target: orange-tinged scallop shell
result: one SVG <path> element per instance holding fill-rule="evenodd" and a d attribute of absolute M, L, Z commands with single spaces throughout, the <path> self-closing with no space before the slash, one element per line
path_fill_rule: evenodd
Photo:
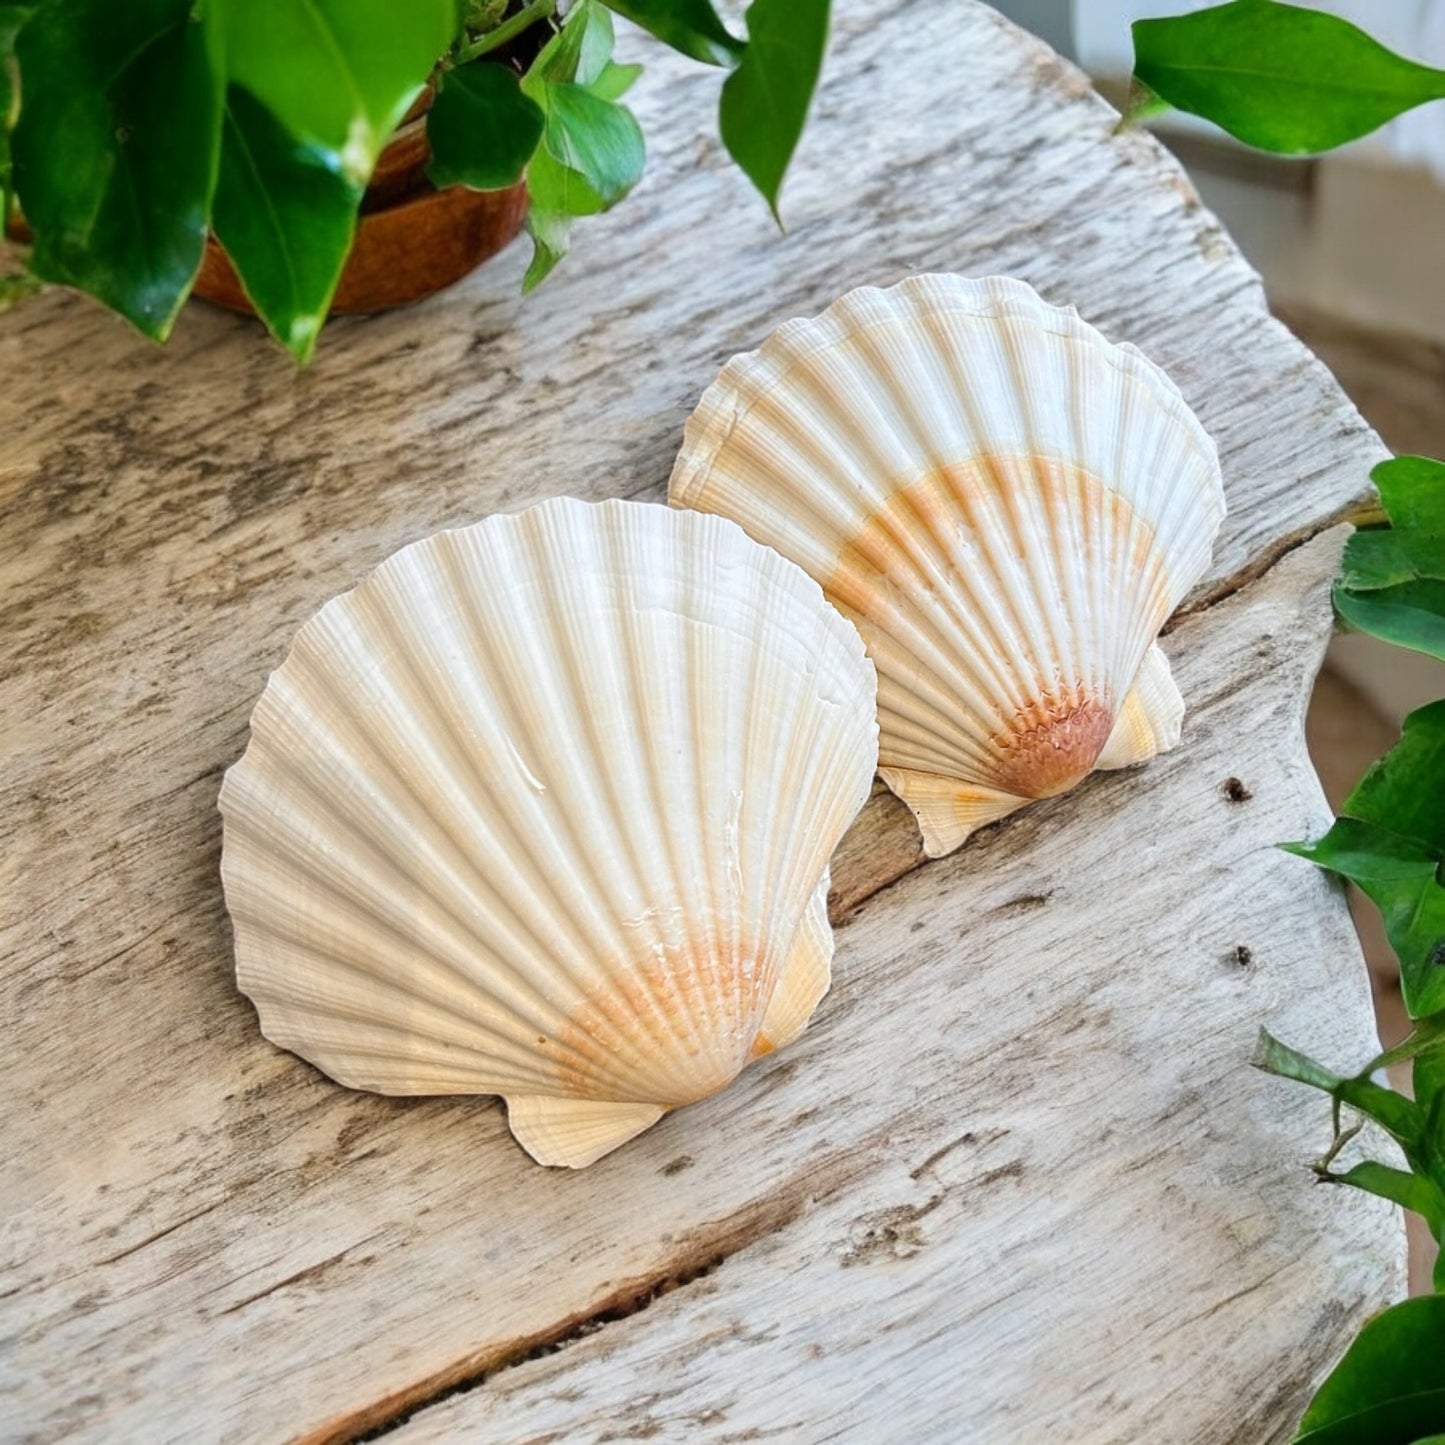
<path fill-rule="evenodd" d="M 1206 568 L 1225 503 L 1215 448 L 1169 378 L 1131 347 L 1111 344 L 1072 311 L 1049 306 L 1021 281 L 940 275 L 850 293 L 817 318 L 787 323 L 758 350 L 731 360 L 689 420 L 668 493 L 672 505 L 732 517 L 754 537 L 802 565 L 858 628 L 879 672 L 880 776 L 914 810 L 930 855 L 950 852 L 978 827 L 1028 802 L 1064 792 L 1096 767 L 1124 767 L 1175 744 L 1184 708 L 1155 639 L 1165 619 Z"/>
<path fill-rule="evenodd" d="M 309 621 L 257 704 L 247 753 L 225 776 L 222 875 L 235 929 L 238 983 L 257 1005 L 264 1033 L 349 1086 L 396 1094 L 489 1093 L 505 1095 L 513 1134 L 540 1162 L 581 1167 L 676 1108 L 723 1088 L 748 1062 L 797 1036 L 828 984 L 832 939 L 825 912 L 829 855 L 867 795 L 875 763 L 874 674 L 857 636 L 802 571 L 722 519 L 630 503 L 588 504 L 562 499 L 430 538 L 404 550 Z"/>

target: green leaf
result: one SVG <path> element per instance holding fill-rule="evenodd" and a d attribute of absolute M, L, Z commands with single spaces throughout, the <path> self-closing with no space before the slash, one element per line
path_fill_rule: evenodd
<path fill-rule="evenodd" d="M 433 156 L 427 173 L 439 188 L 459 184 L 479 190 L 502 189 L 517 184 L 541 137 L 545 118 L 541 107 L 522 91 L 518 76 L 503 64 L 478 61 L 448 72 L 427 118 L 427 133 Z"/>
<path fill-rule="evenodd" d="M 333 153 L 339 172 L 356 185 L 367 183 L 379 153 L 458 30 L 457 0 L 269 0 L 206 0 L 223 36 L 228 79 L 250 91 L 300 140 Z"/>
<path fill-rule="evenodd" d="M 35 238 L 30 266 L 39 277 L 88 291 L 156 340 L 167 336 L 199 266 L 218 164 L 222 86 L 206 27 L 194 19 L 191 0 L 56 0 L 38 11 L 20 32 L 15 45 L 23 89 L 23 108 L 13 136 L 14 183 Z"/>
<path fill-rule="evenodd" d="M 527 169 L 527 180 L 531 204 L 529 214 L 538 213 L 547 214 L 566 220 L 597 214 L 606 209 L 607 204 L 580 173 L 558 162 L 544 146 L 538 149 Z"/>
<path fill-rule="evenodd" d="M 0 0 L 0 235 L 8 215 L 11 171 L 10 136 L 18 114 L 19 94 L 19 76 L 14 54 L 14 42 L 18 32 L 35 8 L 34 3 L 12 3 L 8 0 Z"/>
<path fill-rule="evenodd" d="M 1265 1029 L 1260 1028 L 1253 1065 L 1264 1071 L 1308 1086 L 1333 1095 L 1344 1081 L 1343 1077 L 1325 1068 L 1310 1058 L 1284 1044 Z"/>
<path fill-rule="evenodd" d="M 638 64 L 620 64 L 609 62 L 598 77 L 588 88 L 592 94 L 606 100 L 615 101 L 621 98 L 632 86 L 642 73 L 643 67 Z"/>
<path fill-rule="evenodd" d="M 576 218 L 601 212 L 607 205 L 580 173 L 560 164 L 544 147 L 538 149 L 526 171 L 530 203 L 526 223 L 527 231 L 533 242 L 534 252 L 523 282 L 523 293 L 528 294 L 553 270 L 567 252 L 572 221 Z"/>
<path fill-rule="evenodd" d="M 1371 592 L 1416 579 L 1418 575 L 1415 560 L 1395 530 L 1387 526 L 1356 529 L 1346 544 L 1338 586 L 1343 590 L 1355 592 Z"/>
<path fill-rule="evenodd" d="M 783 179 L 800 138 L 821 67 L 828 34 L 829 0 L 754 0 L 746 12 L 748 43 L 739 66 L 723 85 L 719 114 L 722 139 L 730 154 L 768 202 L 779 222 L 779 194 Z"/>
<path fill-rule="evenodd" d="M 631 80 L 611 60 L 613 29 L 610 15 L 594 0 L 583 0 L 570 11 L 562 29 L 546 46 L 521 84 L 523 92 L 538 104 L 545 116 L 542 142 L 526 167 L 530 206 L 527 224 L 535 251 L 524 281 L 524 292 L 532 290 L 565 255 L 572 220 L 605 210 L 629 191 L 641 175 L 646 155 L 641 129 L 630 112 L 610 99 Z"/>
<path fill-rule="evenodd" d="M 1300 1425 L 1295 1445 L 1418 1445 L 1422 1438 L 1445 1430 L 1445 1297 L 1437 1295 L 1405 1300 L 1369 1321 L 1314 1397 Z"/>
<path fill-rule="evenodd" d="M 1352 1077 L 1341 1077 L 1261 1031 L 1255 1065 L 1269 1072 L 1321 1090 L 1333 1097 L 1335 1137 L 1324 1157 L 1313 1166 L 1321 1181 L 1344 1185 L 1385 1198 L 1420 1215 L 1438 1240 L 1445 1232 L 1445 1095 L 1432 1100 L 1429 1107 L 1374 1082 L 1371 1075 L 1386 1064 L 1414 1057 L 1439 1058 L 1445 1041 L 1445 1019 L 1438 1017 L 1426 1021 L 1406 1043 L 1377 1057 Z M 1410 1167 L 1410 1172 L 1367 1159 L 1338 1174 L 1330 1168 L 1340 1151 L 1359 1131 L 1359 1126 L 1341 1127 L 1341 1105 L 1347 1105 L 1385 1129 L 1400 1146 Z"/>
<path fill-rule="evenodd" d="M 580 85 L 563 83 L 548 87 L 545 145 L 552 157 L 564 167 L 581 175 L 608 207 L 626 194 L 639 180 L 645 163 L 645 146 L 641 129 L 629 110 L 599 97 Z"/>
<path fill-rule="evenodd" d="M 1420 1147 L 1420 1170 L 1432 1181 L 1443 1201 L 1436 1216 L 1427 1215 L 1436 1239 L 1445 1238 L 1445 1096 L 1439 1089 L 1439 1069 L 1430 1067 L 1431 1060 L 1426 1056 L 1414 1072 L 1416 1087 L 1416 1106 L 1425 1118 Z"/>
<path fill-rule="evenodd" d="M 564 24 L 538 55 L 523 81 L 523 89 L 541 103 L 541 92 L 549 83 L 575 83 L 589 86 L 599 80 L 610 62 L 615 41 L 615 34 L 610 15 L 596 0 L 581 0 L 569 10 Z"/>
<path fill-rule="evenodd" d="M 1334 593 L 1334 606 L 1339 617 L 1353 630 L 1366 633 L 1399 646 L 1445 660 L 1445 582 L 1419 581 L 1367 592 L 1351 592 L 1337 586 Z"/>
<path fill-rule="evenodd" d="M 1346 802 L 1332 829 L 1316 842 L 1287 845 L 1288 850 L 1354 881 L 1380 908 L 1392 947 L 1400 960 L 1402 992 L 1412 1018 L 1445 1010 L 1445 829 L 1440 780 L 1445 774 L 1445 700 L 1415 711 L 1406 720 L 1400 742 L 1368 772 Z"/>
<path fill-rule="evenodd" d="M 1321 1175 L 1330 1182 L 1349 1186 L 1385 1199 L 1420 1215 L 1437 1231 L 1445 1216 L 1445 1197 L 1429 1178 L 1370 1160 L 1357 1163 L 1342 1173 L 1330 1173 Z"/>
<path fill-rule="evenodd" d="M 1445 463 L 1428 457 L 1404 455 L 1380 463 L 1370 472 L 1385 511 L 1395 530 L 1421 567 L 1428 569 L 1422 575 L 1445 576 L 1445 507 Z"/>
<path fill-rule="evenodd" d="M 1417 1104 L 1431 1115 L 1430 1128 L 1437 1155 L 1445 1160 L 1445 1048 L 1425 1052 L 1415 1060 L 1412 1069 L 1412 1085 Z M 1445 1177 L 1441 1177 L 1438 1181 L 1445 1189 Z"/>
<path fill-rule="evenodd" d="M 232 86 L 227 96 L 220 173 L 213 204 L 213 225 L 255 308 L 276 339 L 302 363 L 309 361 L 352 243 L 363 189 L 328 165 L 328 153 L 304 145 L 246 90 Z"/>
<path fill-rule="evenodd" d="M 565 255 L 569 237 L 570 223 L 557 213 L 533 210 L 528 215 L 527 228 L 534 245 L 533 255 L 524 277 L 523 294 L 528 294 L 544 279 Z"/>
<path fill-rule="evenodd" d="M 1362 1072 L 1366 1076 L 1404 1062 L 1417 1060 L 1426 1055 L 1445 1054 L 1445 1011 L 1420 1018 L 1411 1032 L 1403 1041 L 1378 1055 Z"/>
<path fill-rule="evenodd" d="M 1440 948 L 1445 936 L 1445 891 L 1438 882 L 1439 858 L 1433 849 L 1372 822 L 1342 816 L 1318 842 L 1290 845 L 1289 850 L 1356 883 L 1381 911 L 1391 945 L 1400 961 L 1402 986 L 1407 1007 L 1412 1014 L 1433 1013 L 1445 1006 L 1445 961 Z"/>
<path fill-rule="evenodd" d="M 1309 154 L 1331 149 L 1368 133 L 1404 111 L 1445 95 L 1445 73 L 1400 57 L 1350 23 L 1315 10 L 1264 0 L 1237 1 L 1178 17 L 1134 22 L 1135 79 L 1174 107 L 1209 119 L 1246 144 L 1281 154 Z"/>
<path fill-rule="evenodd" d="M 1281 1042 L 1262 1029 L 1255 1059 L 1256 1066 L 1268 1072 L 1318 1089 L 1376 1122 L 1401 1144 L 1408 1154 L 1416 1154 L 1424 1131 L 1424 1116 L 1413 1101 L 1394 1091 L 1376 1084 L 1369 1078 L 1369 1069 L 1357 1075 L 1345 1077 L 1337 1075 Z"/>
<path fill-rule="evenodd" d="M 744 52 L 744 44 L 731 34 L 709 0 L 605 0 L 612 10 L 637 24 L 679 52 L 701 62 L 721 66 L 735 65 Z"/>
<path fill-rule="evenodd" d="M 1372 473 L 1391 526 L 1357 530 L 1346 545 L 1341 577 L 1334 591 L 1335 610 L 1349 626 L 1395 643 L 1445 659 L 1445 464 L 1423 457 L 1399 457 L 1378 465 Z"/>

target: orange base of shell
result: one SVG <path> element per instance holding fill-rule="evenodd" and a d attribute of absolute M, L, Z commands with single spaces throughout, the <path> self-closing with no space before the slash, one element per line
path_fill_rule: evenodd
<path fill-rule="evenodd" d="M 1009 729 L 991 739 L 999 757 L 994 780 L 999 790 L 1029 799 L 1046 799 L 1070 790 L 1093 769 L 1116 723 L 1113 708 L 1107 701 L 1089 697 L 1081 684 L 1042 699 L 1018 711 Z"/>

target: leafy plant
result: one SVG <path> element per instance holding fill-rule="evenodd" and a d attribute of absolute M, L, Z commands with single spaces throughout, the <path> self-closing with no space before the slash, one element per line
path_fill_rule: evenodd
<path fill-rule="evenodd" d="M 1369 771 L 1344 804 L 1342 813 L 1328 833 L 1316 842 L 1285 845 L 1294 852 L 1355 882 L 1381 910 L 1392 947 L 1400 962 L 1402 995 L 1412 1017 L 1419 1018 L 1445 1008 L 1445 850 L 1445 814 L 1439 782 L 1445 779 L 1445 700 L 1419 709 L 1406 719 L 1401 741 Z"/>
<path fill-rule="evenodd" d="M 157 341 L 166 338 L 198 272 L 208 230 L 216 233 L 257 312 L 278 340 L 303 362 L 311 355 L 353 241 L 361 200 L 384 146 L 425 90 L 434 98 L 426 119 L 433 183 L 493 191 L 527 181 L 534 255 L 524 286 L 536 285 L 564 255 L 573 222 L 611 207 L 636 185 L 646 160 L 642 130 L 621 100 L 641 68 L 613 61 L 615 11 L 690 58 L 728 71 L 718 110 L 724 144 L 776 213 L 781 184 L 803 128 L 826 42 L 830 0 L 753 0 L 745 15 L 746 38 L 735 35 L 705 0 L 452 0 L 82 0 L 0 0 L 0 218 L 18 203 L 34 241 L 28 264 L 35 277 L 87 290 Z"/>
<path fill-rule="evenodd" d="M 1135 56 L 1129 119 L 1148 116 L 1169 106 L 1209 119 L 1244 143 L 1281 154 L 1311 154 L 1331 149 L 1367 134 L 1408 109 L 1445 97 L 1445 72 L 1400 57 L 1349 22 L 1311 9 L 1270 0 L 1234 0 L 1226 4 L 1183 16 L 1136 21 L 1132 27 Z"/>
<path fill-rule="evenodd" d="M 1445 1356 L 1445 1297 L 1434 1295 L 1401 1302 L 1368 1323 L 1316 1395 L 1301 1423 L 1296 1445 L 1440 1445 L 1445 1424 L 1445 1385 L 1441 1381 L 1440 1362 Z"/>
<path fill-rule="evenodd" d="M 1402 995 L 1415 1027 L 1409 1039 L 1351 1075 L 1338 1075 L 1262 1031 L 1257 1063 L 1267 1071 L 1329 1093 L 1333 1104 L 1334 1139 L 1314 1168 L 1318 1179 L 1376 1194 L 1421 1215 L 1438 1244 L 1445 1241 L 1445 706 L 1445 699 L 1410 714 L 1399 743 L 1366 774 L 1322 839 L 1282 846 L 1356 883 L 1380 909 L 1401 970 Z M 1135 61 L 1126 123 L 1174 107 L 1209 119 L 1246 144 L 1282 154 L 1311 154 L 1355 140 L 1411 108 L 1445 96 L 1445 73 L 1394 54 L 1348 21 L 1276 0 L 1235 0 L 1176 18 L 1141 20 L 1133 25 Z M 1333 596 L 1336 613 L 1345 626 L 1445 660 L 1445 463 L 1402 456 L 1373 470 L 1384 519 L 1351 536 Z M 1398 1304 L 1370 1321 L 1310 1403 L 1296 1445 L 1445 1445 L 1445 1257 L 1443 1252 L 1436 1266 L 1434 1295 Z M 1334 1162 L 1368 1120 L 1395 1142 L 1406 1168 L 1368 1158 L 1338 1171 Z M 1412 1064 L 1413 1099 L 1375 1081 L 1381 1068 Z M 1345 1126 L 1346 1107 L 1359 1119 Z"/>
<path fill-rule="evenodd" d="M 528 221 L 535 252 L 523 286 L 530 289 L 548 273 L 565 252 L 572 220 L 607 209 L 631 189 L 642 173 L 645 156 L 643 135 L 634 117 L 617 101 L 635 75 L 611 62 L 613 32 L 607 11 L 584 0 L 566 27 L 546 46 L 520 87 L 520 101 L 530 105 L 540 127 L 541 141 L 525 168 L 531 204 Z"/>
<path fill-rule="evenodd" d="M 1445 661 L 1445 466 L 1431 459 L 1404 457 L 1383 464 L 1372 473 L 1391 527 L 1359 530 L 1347 546 L 1342 577 L 1334 592 L 1335 609 L 1348 625 Z"/>
<path fill-rule="evenodd" d="M 1357 883 L 1380 910 L 1400 965 L 1402 994 L 1415 1028 L 1409 1038 L 1351 1075 L 1338 1075 L 1262 1031 L 1257 1063 L 1265 1070 L 1323 1091 L 1332 1097 L 1334 1137 L 1314 1169 L 1319 1179 L 1376 1194 L 1420 1215 L 1438 1244 L 1445 1244 L 1445 699 L 1411 713 L 1397 745 L 1364 776 L 1328 832 L 1316 842 L 1283 845 L 1290 851 Z M 1300 1445 L 1405 1445 L 1445 1433 L 1445 1257 L 1437 1256 L 1434 1296 L 1396 1306 L 1370 1322 L 1312 1403 L 1300 1427 Z M 1357 530 L 1348 543 L 1334 596 L 1338 613 L 1350 626 L 1416 648 L 1445 634 L 1445 591 L 1436 580 L 1445 562 L 1445 465 L 1425 458 L 1403 457 L 1383 463 L 1372 471 L 1389 524 Z M 1336 1172 L 1334 1162 L 1365 1125 L 1370 1120 L 1396 1143 L 1406 1168 L 1368 1158 Z M 1414 1099 L 1375 1081 L 1382 1068 L 1411 1061 Z M 1347 1107 L 1360 1122 L 1344 1123 Z"/>
<path fill-rule="evenodd" d="M 1353 1076 L 1338 1076 L 1262 1031 L 1256 1062 L 1263 1070 L 1324 1091 L 1333 1098 L 1334 1138 L 1324 1156 L 1312 1167 L 1320 1181 L 1346 1185 L 1387 1199 L 1422 1216 L 1437 1242 L 1445 1238 L 1445 1095 L 1436 1086 L 1438 1069 L 1419 1066 L 1422 1058 L 1437 1066 L 1445 1062 L 1445 1014 L 1444 1010 L 1421 1021 L 1406 1041 L 1378 1056 Z M 1343 1110 L 1346 1106 L 1383 1129 L 1397 1144 L 1409 1168 L 1404 1170 L 1372 1160 L 1360 1161 L 1343 1172 L 1333 1172 L 1334 1161 L 1363 1125 L 1343 1125 Z M 1412 1099 L 1374 1081 L 1374 1075 L 1389 1066 L 1412 1060 L 1417 1062 L 1416 1076 L 1427 1085 Z M 1445 1289 L 1445 1257 L 1438 1257 L 1436 1285 Z"/>

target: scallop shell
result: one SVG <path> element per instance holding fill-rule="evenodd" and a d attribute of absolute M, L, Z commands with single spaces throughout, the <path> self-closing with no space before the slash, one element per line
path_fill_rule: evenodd
<path fill-rule="evenodd" d="M 803 566 L 859 629 L 879 673 L 880 775 L 915 813 L 931 857 L 952 851 L 975 829 L 1029 802 L 1065 791 L 1095 767 L 1127 767 L 1175 744 L 1184 707 L 1155 638 L 1165 619 L 1206 568 L 1225 503 L 1215 448 L 1169 378 L 1131 347 L 1111 344 L 1070 310 L 1051 307 L 1020 281 L 936 275 L 850 293 L 816 319 L 787 322 L 757 351 L 732 359 L 691 416 L 668 492 L 672 505 L 733 517 L 752 535 Z"/>
<path fill-rule="evenodd" d="M 805 574 L 725 520 L 634 503 L 552 501 L 407 547 L 308 622 L 255 708 L 247 753 L 225 776 L 222 875 L 235 929 L 238 985 L 257 1005 L 264 1034 L 348 1086 L 391 1094 L 503 1094 L 513 1134 L 539 1162 L 583 1167 L 675 1108 L 721 1089 L 751 1060 L 793 1040 L 828 987 L 832 939 L 826 915 L 829 855 L 868 794 L 876 761 L 875 676 L 858 637 Z"/>

